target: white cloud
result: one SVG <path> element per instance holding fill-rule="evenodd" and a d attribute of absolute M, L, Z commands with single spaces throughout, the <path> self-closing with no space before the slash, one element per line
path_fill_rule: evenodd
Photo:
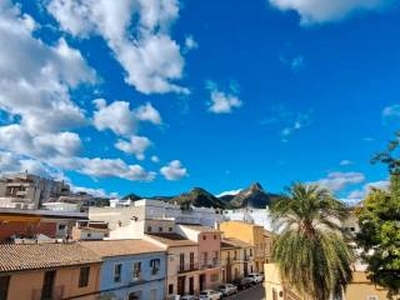
<path fill-rule="evenodd" d="M 197 49 L 198 47 L 198 43 L 196 41 L 193 36 L 190 35 L 185 38 L 185 51 L 187 52 L 191 50 Z"/>
<path fill-rule="evenodd" d="M 234 88 L 232 84 L 230 86 L 230 92 L 224 92 L 219 89 L 215 82 L 209 81 L 206 84 L 206 88 L 210 91 L 211 101 L 209 104 L 209 111 L 216 114 L 225 114 L 232 113 L 233 108 L 237 108 L 241 107 L 243 103 L 238 97 L 238 90 Z"/>
<path fill-rule="evenodd" d="M 71 100 L 69 91 L 81 83 L 93 83 L 95 79 L 95 72 L 86 63 L 79 51 L 70 47 L 64 39 L 60 39 L 54 46 L 49 46 L 39 39 L 33 36 L 36 24 L 30 15 L 21 14 L 18 7 L 11 4 L 7 1 L 1 1 L 0 6 L 0 43 L 2 47 L 0 54 L 0 109 L 5 111 L 11 115 L 19 117 L 21 125 L 30 133 L 55 132 L 79 126 L 85 123 L 84 111 Z"/>
<path fill-rule="evenodd" d="M 233 190 L 225 191 L 215 196 L 219 198 L 223 196 L 230 195 L 236 195 L 242 191 L 244 189 L 236 189 L 238 190 Z"/>
<path fill-rule="evenodd" d="M 350 192 L 344 200 L 347 202 L 355 203 L 359 202 L 365 198 L 372 188 L 382 189 L 384 190 L 388 189 L 390 183 L 386 180 L 381 180 L 383 181 L 370 182 L 366 184 L 360 189 L 354 190 Z"/>
<path fill-rule="evenodd" d="M 179 7 L 178 0 L 140 0 L 136 1 L 124 0 L 115 1 L 101 0 L 82 0 L 78 2 L 71 0 L 50 0 L 47 6 L 48 11 L 54 16 L 64 30 L 75 36 L 82 37 L 88 37 L 92 35 L 99 35 L 104 39 L 118 61 L 126 72 L 125 81 L 134 86 L 137 90 L 146 94 L 171 92 L 188 93 L 188 89 L 173 83 L 183 76 L 184 62 L 180 47 L 169 35 L 169 26 L 179 17 Z"/>
<path fill-rule="evenodd" d="M 72 191 L 76 193 L 81 192 L 86 193 L 95 197 L 104 198 L 112 198 L 117 196 L 119 195 L 115 192 L 111 193 L 107 193 L 104 189 L 100 188 L 91 188 L 79 186 L 76 186 L 72 185 L 71 188 Z"/>
<path fill-rule="evenodd" d="M 278 125 L 282 142 L 288 142 L 290 137 L 294 132 L 309 126 L 311 122 L 311 117 L 313 112 L 311 109 L 307 112 L 295 112 L 288 110 L 284 105 L 280 104 L 271 108 L 271 112 L 270 115 L 261 120 L 260 123 L 262 125 L 266 125 L 270 126 L 276 124 L 274 125 Z"/>
<path fill-rule="evenodd" d="M 158 163 L 160 160 L 158 156 L 154 155 L 151 157 L 151 161 L 155 163 Z"/>
<path fill-rule="evenodd" d="M 336 192 L 342 190 L 348 186 L 361 183 L 365 181 L 365 175 L 359 172 L 332 172 L 327 175 L 327 177 L 311 183 L 316 184 L 318 184 L 334 192 Z"/>
<path fill-rule="evenodd" d="M 393 122 L 397 122 L 396 123 L 400 120 L 400 105 L 396 104 L 397 105 L 388 106 L 383 109 L 382 114 L 382 119 L 384 124 L 388 124 Z"/>
<path fill-rule="evenodd" d="M 165 166 L 164 166 L 160 169 L 160 173 L 168 180 L 173 181 L 179 180 L 187 176 L 188 176 L 188 174 L 187 169 L 183 167 L 181 162 L 178 160 L 174 160 L 170 162 Z"/>
<path fill-rule="evenodd" d="M 395 1 L 389 0 L 334 0 L 336 1 L 328 0 L 269 0 L 269 3 L 273 6 L 283 11 L 292 10 L 296 11 L 300 16 L 302 25 L 308 25 L 318 23 L 331 22 L 341 20 L 353 13 L 360 11 L 365 11 L 380 10 L 384 8 Z"/>
<path fill-rule="evenodd" d="M 349 160 L 344 160 L 340 161 L 339 165 L 342 166 L 348 166 L 353 164 L 353 162 Z"/>
<path fill-rule="evenodd" d="M 138 160 L 142 160 L 146 157 L 145 156 L 144 154 L 148 147 L 152 145 L 151 141 L 146 137 L 138 136 L 131 136 L 129 141 L 123 140 L 120 139 L 115 145 L 116 148 L 126 153 L 135 155 Z"/>
<path fill-rule="evenodd" d="M 150 103 L 140 106 L 134 110 L 131 110 L 129 102 L 123 101 L 115 101 L 108 105 L 104 99 L 95 99 L 94 103 L 97 109 L 94 113 L 93 122 L 96 128 L 101 131 L 109 129 L 118 135 L 129 136 L 136 133 L 139 121 L 146 121 L 155 124 L 161 124 L 162 122 L 160 114 Z"/>
<path fill-rule="evenodd" d="M 75 171 L 91 176 L 99 178 L 104 177 L 117 177 L 128 180 L 133 181 L 150 181 L 154 180 L 156 175 L 155 172 L 150 172 L 145 170 L 142 166 L 138 165 L 127 165 L 123 160 L 119 159 L 87 158 L 76 158 L 75 160 L 79 167 Z"/>
<path fill-rule="evenodd" d="M 153 107 L 151 103 L 150 104 L 149 102 L 144 105 L 138 107 L 134 112 L 135 117 L 140 121 L 147 121 L 153 123 L 153 124 L 158 125 L 162 124 L 162 120 L 159 112 Z"/>

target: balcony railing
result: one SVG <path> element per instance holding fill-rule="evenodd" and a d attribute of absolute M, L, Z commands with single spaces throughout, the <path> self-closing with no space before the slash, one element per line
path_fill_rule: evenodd
<path fill-rule="evenodd" d="M 197 263 L 189 263 L 187 264 L 182 264 L 178 265 L 178 273 L 181 273 L 195 271 L 199 269 L 199 264 Z"/>
<path fill-rule="evenodd" d="M 201 269 L 210 269 L 215 268 L 220 266 L 220 260 L 218 258 L 214 258 L 206 261 L 202 261 L 201 264 Z"/>

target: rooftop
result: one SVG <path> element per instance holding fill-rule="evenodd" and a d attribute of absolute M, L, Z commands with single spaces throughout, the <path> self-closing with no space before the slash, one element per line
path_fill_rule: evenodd
<path fill-rule="evenodd" d="M 225 238 L 224 237 L 223 242 L 231 244 L 237 247 L 243 248 L 252 247 L 254 247 L 251 244 L 247 243 L 236 238 Z"/>
<path fill-rule="evenodd" d="M 200 225 L 194 224 L 180 224 L 180 225 L 193 230 L 201 232 L 221 232 L 221 231 L 216 229 L 212 227 Z"/>
<path fill-rule="evenodd" d="M 98 255 L 102 257 L 122 256 L 142 254 L 147 253 L 162 252 L 165 250 L 160 247 L 155 245 L 150 242 L 144 240 L 136 239 L 129 239 L 125 240 L 113 240 L 93 241 L 89 241 L 81 242 L 82 246 L 89 249 L 94 252 Z"/>
<path fill-rule="evenodd" d="M 198 244 L 177 233 L 148 233 L 147 235 L 164 244 L 171 247 L 184 246 L 195 246 Z"/>
<path fill-rule="evenodd" d="M 57 243 L 49 244 L 0 244 L 0 272 L 4 272 L 28 270 L 62 267 L 94 263 L 101 263 L 101 258 L 100 257 L 88 249 L 83 247 L 78 244 L 55 244 Z"/>

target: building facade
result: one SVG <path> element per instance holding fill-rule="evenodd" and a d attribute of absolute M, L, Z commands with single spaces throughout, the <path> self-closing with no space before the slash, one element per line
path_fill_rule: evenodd
<path fill-rule="evenodd" d="M 99 276 L 101 267 L 101 259 L 95 253 L 76 244 L 34 244 L 26 245 L 6 244 L 0 246 L 0 299 L 10 300 L 19 299 L 46 300 L 72 299 L 93 300 L 97 300 L 100 280 Z"/>
<path fill-rule="evenodd" d="M 90 241 L 81 243 L 82 246 L 91 250 L 101 257 L 103 261 L 101 272 L 100 289 L 101 298 L 107 298 L 117 300 L 165 300 L 166 257 L 166 253 L 163 248 L 144 240 L 108 240 L 106 241 Z"/>
<path fill-rule="evenodd" d="M 227 221 L 219 224 L 219 229 L 224 233 L 224 237 L 236 238 L 237 239 L 247 243 L 254 247 L 254 254 L 253 252 L 254 260 L 254 272 L 262 272 L 265 261 L 266 245 L 266 241 L 264 235 L 264 227 L 262 226 L 244 222 L 242 221 Z"/>

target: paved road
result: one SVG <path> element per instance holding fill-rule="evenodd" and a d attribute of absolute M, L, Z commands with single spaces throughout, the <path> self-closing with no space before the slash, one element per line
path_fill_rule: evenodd
<path fill-rule="evenodd" d="M 263 283 L 262 283 L 243 291 L 240 291 L 238 294 L 224 299 L 235 300 L 264 300 L 265 298 L 265 292 Z"/>

